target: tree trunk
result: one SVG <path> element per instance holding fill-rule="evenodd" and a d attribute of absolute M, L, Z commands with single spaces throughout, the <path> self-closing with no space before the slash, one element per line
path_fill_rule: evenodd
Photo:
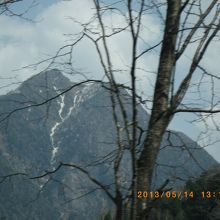
<path fill-rule="evenodd" d="M 169 115 L 162 117 L 156 124 L 149 129 L 149 132 L 144 144 L 144 149 L 138 162 L 138 170 L 137 187 L 138 191 L 142 191 L 142 192 L 146 191 L 150 191 L 151 184 L 153 172 L 154 167 L 159 150 L 163 135 L 164 134 L 168 124 L 169 120 Z M 149 219 L 148 218 L 148 216 L 151 208 L 149 205 L 149 199 L 139 199 L 138 201 L 138 205 L 137 210 L 138 214 L 136 219 L 141 220 Z"/>
<path fill-rule="evenodd" d="M 172 84 L 171 82 L 172 78 L 173 68 L 175 64 L 175 53 L 176 43 L 179 25 L 181 4 L 181 0 L 167 0 L 168 4 L 166 20 L 162 49 L 161 50 L 160 59 L 157 78 L 155 87 L 153 104 L 151 116 L 150 121 L 148 127 L 148 133 L 144 142 L 144 147 L 140 155 L 137 166 L 137 191 L 150 191 L 150 189 L 152 178 L 154 166 L 156 162 L 157 156 L 159 152 L 160 146 L 163 136 L 170 121 L 172 116 L 172 113 L 170 109 L 169 93 L 171 89 Z M 150 210 L 149 201 L 146 199 L 139 199 L 138 203 L 136 208 L 137 212 L 136 220 L 144 220 L 148 219 Z"/>
<path fill-rule="evenodd" d="M 121 193 L 120 195 L 119 191 L 116 197 L 116 201 L 115 199 L 116 203 L 116 212 L 115 219 L 118 220 L 122 220 L 123 216 L 123 203 Z"/>

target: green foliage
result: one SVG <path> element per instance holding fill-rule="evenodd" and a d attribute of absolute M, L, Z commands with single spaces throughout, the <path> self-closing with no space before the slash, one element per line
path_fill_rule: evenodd
<path fill-rule="evenodd" d="M 112 217 L 109 211 L 104 218 L 104 220 L 112 220 Z"/>
<path fill-rule="evenodd" d="M 220 194 L 217 192 L 220 192 L 220 167 L 215 167 L 205 172 L 197 179 L 193 181 L 192 180 L 188 180 L 185 187 L 184 191 L 193 192 L 194 196 L 190 198 L 174 199 L 170 198 L 168 199 L 164 198 L 159 200 L 159 199 L 154 202 L 150 220 L 211 220 L 220 220 Z"/>
<path fill-rule="evenodd" d="M 194 198 L 183 201 L 183 208 L 188 218 L 188 219 L 197 220 L 207 220 L 220 219 L 218 202 L 220 198 L 220 195 L 217 193 L 220 192 L 220 172 L 219 167 L 214 167 L 216 168 L 210 169 L 211 170 L 205 172 L 195 181 L 189 180 L 186 184 L 186 189 L 194 192 Z"/>
<path fill-rule="evenodd" d="M 185 220 L 187 219 L 182 208 L 182 204 L 181 200 L 171 198 L 169 199 L 164 198 L 160 200 L 156 200 L 153 206 L 155 207 L 152 209 L 151 218 L 149 219 L 156 220 L 165 220 L 163 219 L 170 220 Z"/>
<path fill-rule="evenodd" d="M 101 218 L 101 220 L 113 220 L 112 216 L 110 211 L 108 211 L 108 212 L 104 214 Z"/>

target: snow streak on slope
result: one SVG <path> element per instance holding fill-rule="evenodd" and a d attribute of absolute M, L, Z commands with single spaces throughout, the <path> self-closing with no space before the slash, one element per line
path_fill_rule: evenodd
<path fill-rule="evenodd" d="M 61 100 L 60 102 L 58 101 L 59 106 L 60 104 L 59 115 L 62 121 L 65 119 L 62 117 L 62 113 L 65 105 L 64 101 L 65 97 L 65 94 L 64 94 L 60 96 Z"/>
<path fill-rule="evenodd" d="M 80 105 L 82 103 L 94 95 L 98 87 L 92 84 L 88 84 L 84 87 L 83 87 L 75 92 L 75 94 L 73 98 L 73 102 L 71 106 L 69 108 L 65 116 L 64 113 L 65 108 L 66 110 L 65 99 L 65 94 L 61 95 L 57 101 L 57 103 L 59 107 L 58 113 L 59 119 L 59 121 L 55 122 L 51 129 L 50 135 L 52 152 L 51 157 L 51 164 L 54 164 L 56 157 L 57 154 L 59 150 L 59 146 L 57 146 L 54 140 L 56 133 L 61 125 L 71 116 L 73 112 L 75 113 L 77 112 Z M 58 90 L 56 86 L 53 86 L 53 88 L 57 93 L 58 95 Z"/>
<path fill-rule="evenodd" d="M 60 125 L 63 121 L 64 120 L 62 116 L 62 113 L 65 106 L 64 99 L 65 101 L 65 94 L 61 96 L 60 95 L 60 100 L 57 100 L 57 104 L 59 105 L 59 109 L 58 113 L 60 118 L 59 122 L 55 122 L 54 126 L 51 129 L 50 138 L 51 140 L 52 150 L 51 163 L 55 162 L 54 161 L 54 159 L 58 151 L 58 147 L 56 145 L 55 147 L 54 138 L 56 131 Z M 56 86 L 53 86 L 54 90 L 57 91 L 57 90 Z"/>

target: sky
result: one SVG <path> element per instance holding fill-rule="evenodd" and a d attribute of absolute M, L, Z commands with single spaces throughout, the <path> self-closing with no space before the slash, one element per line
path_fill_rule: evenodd
<path fill-rule="evenodd" d="M 83 29 L 76 21 L 88 22 L 94 14 L 94 8 L 91 0 L 83 0 L 79 1 L 75 0 L 70 1 L 46 0 L 45 1 L 39 0 L 37 4 L 24 15 L 25 19 L 2 15 L 0 17 L 0 25 L 2 28 L 0 34 L 0 93 L 3 94 L 15 88 L 26 79 L 44 69 L 47 65 L 46 63 L 30 68 L 22 68 L 38 62 L 48 58 L 56 53 L 58 49 L 67 44 Z M 92 43 L 87 40 L 83 40 L 74 49 L 72 60 L 76 71 L 85 73 L 87 77 L 97 79 L 102 79 L 103 73 L 98 56 Z M 124 32 L 114 37 L 107 40 L 111 53 L 114 68 L 123 70 L 116 75 L 118 82 L 125 83 L 129 83 L 128 75 L 126 71 L 131 59 L 131 38 L 128 32 Z M 139 92 L 145 97 L 151 96 L 153 92 L 153 86 L 155 79 L 155 72 L 157 68 L 160 48 L 159 47 L 148 54 L 138 61 L 137 82 Z M 154 14 L 146 14 L 143 18 L 143 27 L 141 31 L 144 41 L 140 41 L 139 50 L 147 46 L 151 46 L 159 42 L 161 39 L 163 28 L 160 18 Z M 203 128 L 203 124 L 190 122 L 196 118 L 188 113 L 186 114 L 178 114 L 174 119 L 169 128 L 183 132 L 196 141 Z M 220 44 L 217 40 L 209 49 L 203 63 L 212 72 L 220 77 L 219 68 Z M 107 25 L 116 27 L 125 26 L 125 22 L 121 16 L 114 15 L 114 17 L 106 15 L 104 19 Z M 183 78 L 184 72 L 187 68 L 187 62 L 193 50 L 189 50 L 178 66 L 179 73 L 176 80 L 178 83 Z M 220 148 L 218 143 L 205 148 L 216 159 L 220 162 Z M 22 4 L 15 5 L 14 10 L 19 11 L 23 11 L 31 1 L 27 0 Z M 213 140 L 218 139 L 218 132 L 210 130 L 209 135 L 203 142 L 207 142 L 209 138 Z M 192 88 L 187 99 L 189 100 L 195 96 L 195 92 Z M 72 80 L 80 80 L 82 76 L 76 75 L 71 75 Z M 220 124 L 220 116 L 215 116 L 215 121 Z M 216 90 L 220 91 L 220 87 L 219 82 L 216 82 Z M 208 91 L 201 95 L 208 98 Z M 213 122 L 208 120 L 210 127 L 213 127 Z M 98 24 L 94 24 L 96 28 Z"/>

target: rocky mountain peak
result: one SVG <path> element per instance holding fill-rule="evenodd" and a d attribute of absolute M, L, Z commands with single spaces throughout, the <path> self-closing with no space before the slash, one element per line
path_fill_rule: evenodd
<path fill-rule="evenodd" d="M 97 179 L 101 181 L 106 185 L 111 185 L 114 180 L 112 161 L 115 157 L 116 141 L 116 134 L 111 103 L 108 90 L 95 83 L 90 83 L 75 87 L 66 93 L 58 96 L 46 105 L 28 108 L 23 111 L 18 111 L 10 117 L 9 123 L 5 124 L 8 128 L 0 127 L 0 158 L 1 172 L 3 176 L 11 173 L 20 172 L 27 173 L 32 176 L 41 175 L 46 170 L 54 170 L 60 162 L 77 164 L 84 167 Z M 99 219 L 100 212 L 111 209 L 111 204 L 102 191 L 94 191 L 97 187 L 84 175 L 76 170 L 63 169 L 51 176 L 51 180 L 43 179 L 38 182 L 34 180 L 14 179 L 16 186 L 5 181 L 0 191 L 0 210 L 8 219 L 17 220 L 29 218 L 37 220 L 44 219 L 94 220 Z M 202 168 L 207 169 L 216 162 L 207 152 L 190 139 L 181 133 L 165 134 L 157 161 L 157 165 L 154 177 L 155 188 L 161 185 L 167 178 L 173 186 L 182 186 L 189 176 L 197 176 L 202 172 Z M 0 97 L 0 115 L 25 105 L 44 102 L 48 97 L 53 97 L 74 84 L 58 70 L 54 69 L 31 77 L 20 86 L 19 93 L 9 94 Z M 123 159 L 121 170 L 122 178 L 129 183 L 131 171 L 128 153 Z M 144 109 L 139 105 L 139 125 L 145 128 L 149 117 Z M 130 102 L 126 99 L 126 110 L 130 120 L 131 112 Z M 76 201 L 71 199 L 85 195 L 91 191 L 95 192 Z M 31 201 L 35 201 L 31 207 L 25 205 Z M 65 207 L 66 201 L 73 201 Z M 13 212 L 9 211 L 14 207 Z M 37 201 L 34 197 L 39 197 Z"/>
<path fill-rule="evenodd" d="M 58 90 L 64 89 L 71 85 L 71 81 L 66 77 L 57 69 L 53 69 L 51 70 L 45 71 L 33 76 L 26 81 L 22 84 L 20 89 L 27 87 L 30 88 L 30 87 L 33 89 L 41 89 L 42 91 L 47 90 L 59 89 Z"/>

